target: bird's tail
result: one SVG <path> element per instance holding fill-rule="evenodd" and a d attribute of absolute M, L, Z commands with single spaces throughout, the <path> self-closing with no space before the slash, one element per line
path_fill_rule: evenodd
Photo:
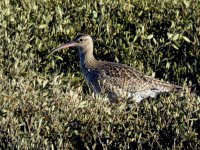
<path fill-rule="evenodd" d="M 148 76 L 145 77 L 145 78 L 152 86 L 154 88 L 164 92 L 168 92 L 172 91 L 177 92 L 183 92 L 183 88 L 180 86 L 168 83 L 164 81 L 154 78 L 152 78 Z"/>

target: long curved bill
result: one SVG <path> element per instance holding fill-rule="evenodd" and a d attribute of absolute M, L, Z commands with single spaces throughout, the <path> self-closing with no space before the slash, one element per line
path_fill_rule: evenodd
<path fill-rule="evenodd" d="M 67 43 L 60 46 L 50 52 L 46 57 L 47 58 L 55 52 L 65 48 L 72 47 L 76 46 L 75 45 L 75 42 L 73 41 L 68 43 Z"/>

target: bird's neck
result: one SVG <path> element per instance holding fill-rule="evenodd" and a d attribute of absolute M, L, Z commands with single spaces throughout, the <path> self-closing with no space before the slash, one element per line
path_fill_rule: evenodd
<path fill-rule="evenodd" d="M 89 68 L 95 67 L 97 61 L 94 56 L 93 54 L 93 50 L 91 50 L 87 51 L 89 50 L 85 51 L 81 50 L 80 52 L 79 50 L 80 64 L 81 68 L 86 68 L 84 67 Z"/>

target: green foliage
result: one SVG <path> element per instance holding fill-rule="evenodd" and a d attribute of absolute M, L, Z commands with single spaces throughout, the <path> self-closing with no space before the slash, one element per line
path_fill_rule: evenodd
<path fill-rule="evenodd" d="M 0 109 L 0 148 L 5 149 L 53 149 L 57 148 L 94 149 L 151 149 L 200 149 L 200 118 L 199 99 L 195 93 L 186 92 L 185 97 L 179 97 L 175 94 L 163 95 L 155 99 L 146 100 L 138 104 L 133 103 L 130 108 L 126 103 L 118 104 L 110 104 L 105 97 L 94 97 L 84 81 L 79 69 L 79 58 L 76 50 L 69 49 L 59 53 L 55 53 L 53 58 L 45 59 L 46 54 L 62 43 L 70 40 L 79 33 L 86 33 L 91 35 L 94 39 L 96 57 L 103 60 L 114 61 L 127 64 L 149 75 L 153 74 L 157 77 L 181 85 L 188 86 L 199 95 L 200 91 L 200 8 L 199 0 L 143 0 L 127 1 L 123 0 L 117 1 L 108 0 L 94 1 L 88 0 L 84 1 L 78 0 L 45 0 L 41 1 L 31 0 L 2 0 L 0 4 Z"/>

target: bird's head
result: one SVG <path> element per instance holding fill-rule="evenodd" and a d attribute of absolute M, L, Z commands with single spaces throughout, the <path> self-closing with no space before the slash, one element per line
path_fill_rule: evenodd
<path fill-rule="evenodd" d="M 51 52 L 47 57 L 54 53 L 55 52 L 65 48 L 73 47 L 77 47 L 81 53 L 93 53 L 93 41 L 90 35 L 84 34 L 79 34 L 73 41 L 69 42 L 58 47 Z"/>

